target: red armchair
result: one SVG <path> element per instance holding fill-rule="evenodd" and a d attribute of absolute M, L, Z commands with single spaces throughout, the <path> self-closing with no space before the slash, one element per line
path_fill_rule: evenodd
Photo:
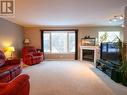
<path fill-rule="evenodd" d="M 7 83 L 0 83 L 0 95 L 29 95 L 30 84 L 29 83 L 29 76 L 25 74 L 19 76 L 18 77 L 11 81 Z"/>
<path fill-rule="evenodd" d="M 39 52 L 37 52 L 36 48 L 35 48 L 31 46 L 25 46 L 24 48 L 23 46 L 22 52 L 23 62 L 28 65 L 32 65 L 37 64 L 43 61 L 43 53 Z"/>
<path fill-rule="evenodd" d="M 3 83 L 11 81 L 13 79 L 20 74 L 22 70 L 20 65 L 20 61 L 21 60 L 17 59 L 12 60 L 14 59 L 10 60 L 6 60 L 4 53 L 1 51 L 0 52 L 0 83 L 2 83 L 3 81 Z"/>

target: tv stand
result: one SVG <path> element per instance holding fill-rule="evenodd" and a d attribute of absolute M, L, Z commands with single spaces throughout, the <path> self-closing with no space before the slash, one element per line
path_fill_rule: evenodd
<path fill-rule="evenodd" d="M 120 66 L 120 65 L 114 63 L 109 61 L 106 61 L 102 59 L 98 60 L 96 62 L 96 68 L 97 68 L 106 74 L 110 77 L 112 77 L 112 73 L 114 70 L 118 70 Z"/>

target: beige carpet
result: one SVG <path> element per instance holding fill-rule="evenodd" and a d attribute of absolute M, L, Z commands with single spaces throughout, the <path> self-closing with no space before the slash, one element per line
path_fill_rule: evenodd
<path fill-rule="evenodd" d="M 113 81 L 106 75 L 100 71 L 98 70 L 92 65 L 86 62 L 83 63 L 78 61 L 44 61 L 43 63 L 25 68 L 23 72 L 24 73 L 26 73 L 30 75 L 30 82 L 31 86 L 30 91 L 30 95 L 127 95 L 127 87 L 121 86 L 123 85 L 118 84 Z"/>

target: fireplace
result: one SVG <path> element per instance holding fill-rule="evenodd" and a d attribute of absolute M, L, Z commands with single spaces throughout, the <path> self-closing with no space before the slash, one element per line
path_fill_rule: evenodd
<path fill-rule="evenodd" d="M 88 61 L 93 62 L 96 67 L 96 60 L 100 58 L 99 47 L 97 46 L 80 46 L 80 61 Z"/>
<path fill-rule="evenodd" d="M 88 61 L 94 62 L 94 50 L 83 49 L 82 54 L 82 59 Z"/>

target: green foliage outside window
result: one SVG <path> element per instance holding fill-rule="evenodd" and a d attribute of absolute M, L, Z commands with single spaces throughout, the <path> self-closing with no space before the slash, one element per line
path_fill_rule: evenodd
<path fill-rule="evenodd" d="M 108 38 L 108 33 L 106 32 L 101 36 L 100 35 L 100 40 L 101 44 L 102 42 L 106 42 Z"/>

